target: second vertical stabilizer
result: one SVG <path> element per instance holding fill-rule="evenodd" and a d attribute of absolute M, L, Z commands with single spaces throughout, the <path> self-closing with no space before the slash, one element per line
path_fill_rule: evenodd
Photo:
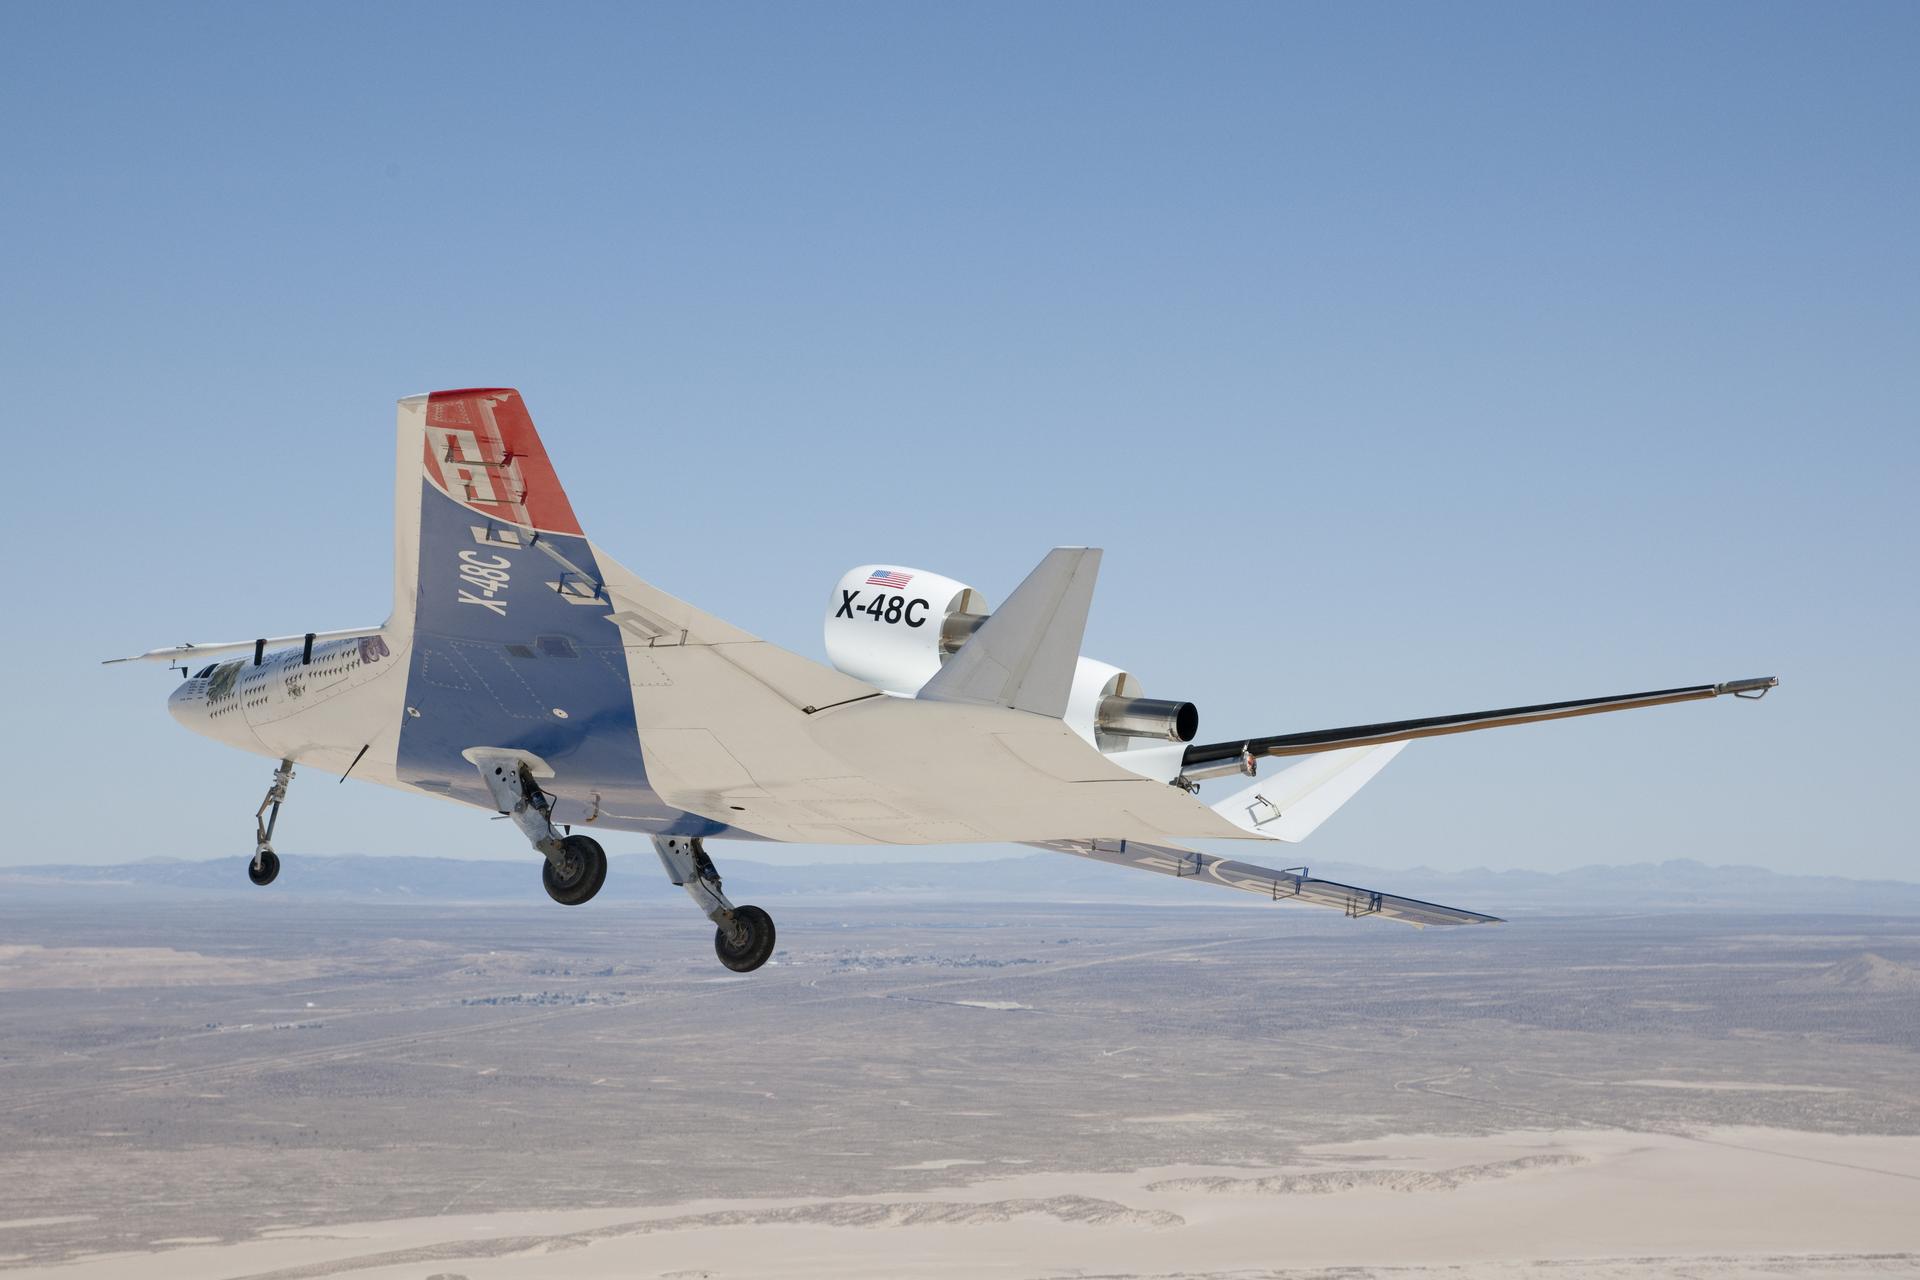
<path fill-rule="evenodd" d="M 1102 553 L 1098 548 L 1065 548 L 1053 549 L 918 693 L 921 699 L 1003 706 L 1056 718 L 1065 715 Z"/>

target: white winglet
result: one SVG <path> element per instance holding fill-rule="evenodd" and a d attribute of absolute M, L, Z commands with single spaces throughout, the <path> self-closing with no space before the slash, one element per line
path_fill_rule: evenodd
<path fill-rule="evenodd" d="M 1408 744 L 1403 741 L 1374 746 L 1349 748 L 1312 755 L 1264 780 L 1258 780 L 1211 807 L 1232 824 L 1257 836 L 1290 842 L 1303 840 L 1361 788 Z"/>

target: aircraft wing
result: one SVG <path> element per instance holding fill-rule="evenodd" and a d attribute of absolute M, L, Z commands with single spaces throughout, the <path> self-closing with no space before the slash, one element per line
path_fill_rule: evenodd
<path fill-rule="evenodd" d="M 1066 840 L 1035 843 L 1031 846 L 1203 882 L 1209 882 L 1269 897 L 1275 901 L 1292 901 L 1342 910 L 1350 918 L 1377 916 L 1421 926 L 1502 923 L 1498 917 L 1311 877 L 1305 867 L 1277 870 L 1169 845 L 1125 840 Z"/>
<path fill-rule="evenodd" d="M 1257 758 L 1305 755 L 1512 725 L 1713 698 L 1727 694 L 1750 699 L 1759 698 L 1779 683 L 1776 676 L 1517 707 L 1188 746 L 1183 755 L 1184 772 L 1192 780 L 1238 771 L 1252 775 Z"/>
<path fill-rule="evenodd" d="M 191 658 L 249 652 L 300 644 L 306 641 L 321 642 L 374 635 L 382 631 L 381 625 L 225 642 L 188 642 L 124 657 L 103 660 L 103 665 L 137 661 L 183 661 Z"/>

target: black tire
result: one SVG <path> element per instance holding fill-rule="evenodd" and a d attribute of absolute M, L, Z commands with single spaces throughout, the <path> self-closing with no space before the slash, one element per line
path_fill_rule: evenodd
<path fill-rule="evenodd" d="M 542 878 L 546 891 L 553 900 L 564 905 L 581 905 L 593 898 L 604 884 L 608 864 L 604 851 L 597 841 L 584 835 L 570 835 L 562 841 L 564 871 L 557 870 L 551 858 L 543 863 Z"/>
<path fill-rule="evenodd" d="M 257 864 L 250 861 L 248 871 L 250 880 L 257 886 L 264 886 L 273 882 L 280 871 L 280 861 L 274 851 L 268 850 L 260 853 L 257 857 Z"/>
<path fill-rule="evenodd" d="M 757 906 L 745 905 L 734 908 L 735 923 L 747 935 L 738 946 L 730 940 L 728 930 L 722 927 L 716 929 L 715 950 L 722 964 L 731 970 L 742 973 L 754 971 L 766 963 L 775 948 L 775 926 L 769 914 Z"/>

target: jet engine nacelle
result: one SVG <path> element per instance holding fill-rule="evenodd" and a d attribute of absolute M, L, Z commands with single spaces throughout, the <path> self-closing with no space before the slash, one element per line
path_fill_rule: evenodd
<path fill-rule="evenodd" d="M 915 695 L 986 616 L 987 600 L 965 583 L 934 573 L 895 565 L 864 565 L 848 571 L 837 583 L 828 602 L 825 621 L 825 648 L 832 666 L 845 673 L 889 692 Z"/>
<path fill-rule="evenodd" d="M 866 564 L 845 573 L 830 595 L 825 622 L 825 648 L 836 669 L 891 693 L 915 695 L 988 618 L 986 598 L 965 583 L 934 573 L 903 567 Z M 1128 672 L 1083 656 L 1078 661 L 1064 721 L 1082 737 L 1105 752 L 1142 746 L 1142 740 L 1186 743 L 1197 734 L 1198 714 L 1192 703 L 1144 698 L 1138 681 Z"/>

